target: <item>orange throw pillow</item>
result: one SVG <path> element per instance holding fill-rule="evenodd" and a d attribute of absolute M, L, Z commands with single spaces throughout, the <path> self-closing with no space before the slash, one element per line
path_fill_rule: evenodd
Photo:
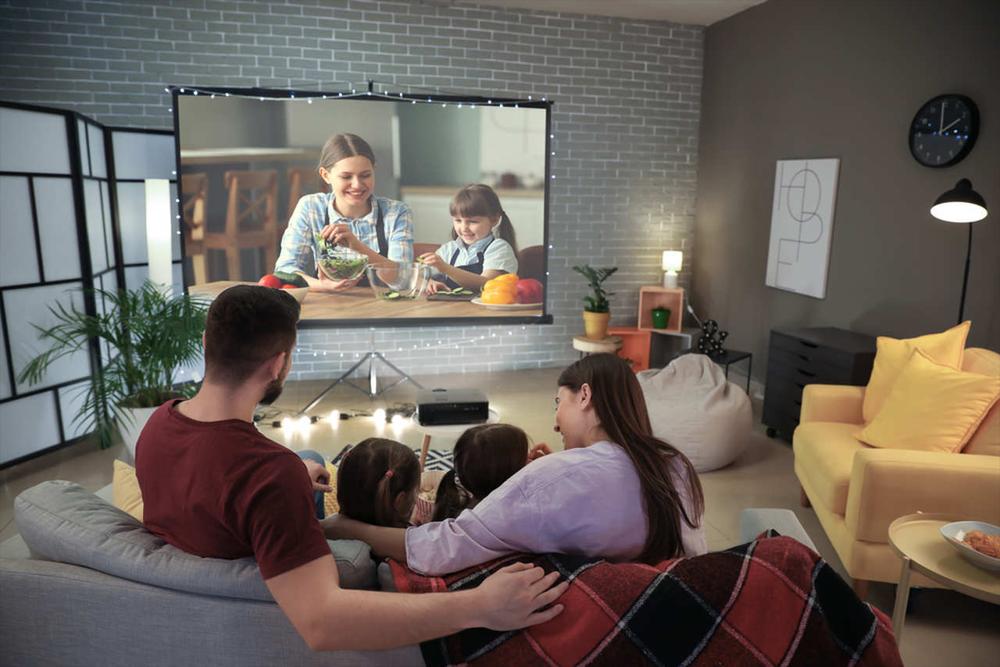
<path fill-rule="evenodd" d="M 931 334 L 909 339 L 897 339 L 881 336 L 877 338 L 877 349 L 871 376 L 865 392 L 862 410 L 864 422 L 868 424 L 874 420 L 893 387 L 898 376 L 916 349 L 923 351 L 932 362 L 960 370 L 965 346 L 971 322 L 966 321 L 942 333 Z"/>

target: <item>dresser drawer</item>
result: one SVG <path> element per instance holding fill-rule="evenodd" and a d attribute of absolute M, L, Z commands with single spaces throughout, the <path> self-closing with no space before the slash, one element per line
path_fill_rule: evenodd
<path fill-rule="evenodd" d="M 771 335 L 770 348 L 770 354 L 777 354 L 782 358 L 801 363 L 818 365 L 830 368 L 841 368 L 846 375 L 850 373 L 854 364 L 855 354 L 834 348 L 825 347 L 809 341 L 789 336 L 773 330 Z"/>
<path fill-rule="evenodd" d="M 776 350 L 771 353 L 775 356 L 769 358 L 768 365 L 769 375 L 772 371 L 777 376 L 784 377 L 790 380 L 808 383 L 839 384 L 850 384 L 851 376 L 850 371 L 839 366 L 833 366 L 816 361 L 802 361 L 784 350 Z"/>

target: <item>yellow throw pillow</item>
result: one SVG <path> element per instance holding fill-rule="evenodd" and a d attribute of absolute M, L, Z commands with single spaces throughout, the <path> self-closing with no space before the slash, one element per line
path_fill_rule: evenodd
<path fill-rule="evenodd" d="M 126 512 L 141 522 L 143 518 L 143 502 L 140 489 L 134 468 L 123 461 L 114 460 L 112 488 L 114 506 Z"/>
<path fill-rule="evenodd" d="M 325 516 L 330 516 L 339 512 L 339 504 L 337 500 L 337 467 L 327 460 L 325 466 L 330 476 L 329 484 L 333 489 L 324 495 L 324 502 Z"/>
<path fill-rule="evenodd" d="M 877 337 L 877 349 L 872 372 L 866 389 L 862 408 L 864 421 L 867 425 L 876 417 L 892 389 L 897 377 L 911 357 L 915 349 L 921 350 L 935 363 L 945 365 L 955 369 L 961 369 L 962 358 L 971 322 L 966 321 L 942 333 L 927 335 L 909 339 L 897 339 L 886 337 Z"/>
<path fill-rule="evenodd" d="M 858 439 L 872 446 L 880 448 L 954 452 L 959 451 L 970 439 L 990 409 L 1000 397 L 1000 378 L 961 371 L 934 363 L 925 353 L 917 349 L 898 377 L 893 388 L 875 419 L 858 434 Z"/>

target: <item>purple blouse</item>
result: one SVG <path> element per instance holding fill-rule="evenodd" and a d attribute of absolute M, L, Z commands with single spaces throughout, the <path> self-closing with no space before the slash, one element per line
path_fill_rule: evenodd
<path fill-rule="evenodd" d="M 463 511 L 457 518 L 408 528 L 405 535 L 407 563 L 412 570 L 430 575 L 451 573 L 511 553 L 560 553 L 602 557 L 622 561 L 634 559 L 641 553 L 648 531 L 639 478 L 631 460 L 623 448 L 607 440 L 586 447 L 557 452 L 534 461 L 513 476 L 473 508 Z M 707 552 L 703 527 L 692 528 L 681 520 L 684 555 L 692 556 Z M 686 510 L 692 512 L 685 469 L 679 464 L 674 467 L 674 481 Z"/>

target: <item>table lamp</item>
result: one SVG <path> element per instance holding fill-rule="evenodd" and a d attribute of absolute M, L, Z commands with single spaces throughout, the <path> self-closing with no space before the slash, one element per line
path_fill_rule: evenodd
<path fill-rule="evenodd" d="M 964 304 L 966 295 L 970 264 L 972 240 L 972 223 L 979 221 L 987 217 L 988 213 L 985 201 L 981 195 L 972 189 L 971 180 L 963 178 L 956 184 L 955 188 L 944 193 L 935 202 L 930 211 L 931 215 L 941 221 L 952 223 L 968 224 L 968 240 L 963 282 L 958 319 L 958 324 L 964 320 Z"/>
<path fill-rule="evenodd" d="M 664 272 L 663 285 L 666 288 L 677 288 L 677 282 L 678 276 L 677 272 L 681 270 L 683 261 L 683 251 L 673 251 L 669 250 L 662 253 L 662 268 Z"/>

